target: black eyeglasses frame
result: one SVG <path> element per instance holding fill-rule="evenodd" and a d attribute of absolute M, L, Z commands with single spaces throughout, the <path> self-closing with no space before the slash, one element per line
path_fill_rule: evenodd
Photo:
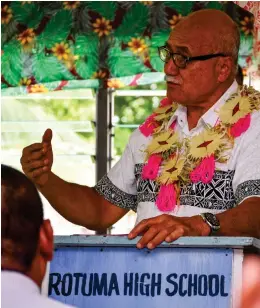
<path fill-rule="evenodd" d="M 165 63 L 166 63 L 170 60 L 166 61 L 162 60 L 162 59 L 160 56 L 160 51 L 163 49 L 167 50 L 169 52 L 170 56 L 177 67 L 181 68 L 185 68 L 189 62 L 194 61 L 202 61 L 217 57 L 227 57 L 227 55 L 222 53 L 213 54 L 203 55 L 199 56 L 191 57 L 186 56 L 179 53 L 175 53 L 170 51 L 167 47 L 168 46 L 160 46 L 162 47 L 158 47 L 158 51 L 160 59 Z M 176 64 L 174 58 L 175 55 L 179 55 L 183 57 L 185 61 L 185 66 L 181 67 Z"/>

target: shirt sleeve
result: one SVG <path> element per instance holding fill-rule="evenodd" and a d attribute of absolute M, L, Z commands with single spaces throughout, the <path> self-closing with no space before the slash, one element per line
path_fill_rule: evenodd
<path fill-rule="evenodd" d="M 137 194 L 135 172 L 135 164 L 132 146 L 134 137 L 134 132 L 130 138 L 128 143 L 119 161 L 115 165 L 108 173 L 108 174 L 102 177 L 95 186 L 95 190 L 107 200 L 113 204 L 126 209 L 133 209 L 136 213 L 137 207 Z"/>
<path fill-rule="evenodd" d="M 249 128 L 240 138 L 242 138 L 237 157 L 236 162 L 235 172 L 233 180 L 233 191 L 235 192 L 235 196 L 236 204 L 240 204 L 244 200 L 251 197 L 260 197 L 260 112 L 256 112 L 251 115 L 251 123 Z"/>

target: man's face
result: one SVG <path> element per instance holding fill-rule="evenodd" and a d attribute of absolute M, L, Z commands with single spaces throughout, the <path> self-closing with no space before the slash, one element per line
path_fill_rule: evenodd
<path fill-rule="evenodd" d="M 202 61 L 192 61 L 187 63 L 186 68 L 178 68 L 171 58 L 165 65 L 164 70 L 167 77 L 167 97 L 172 101 L 174 101 L 186 106 L 198 105 L 207 101 L 214 92 L 218 85 L 216 68 L 217 58 L 215 58 Z M 168 41 L 167 42 L 167 46 L 169 50 L 175 53 L 179 53 L 185 56 L 191 57 L 211 54 L 213 53 L 211 44 L 212 40 L 209 33 L 193 28 L 188 31 L 185 29 L 178 29 L 177 28 L 172 32 Z"/>

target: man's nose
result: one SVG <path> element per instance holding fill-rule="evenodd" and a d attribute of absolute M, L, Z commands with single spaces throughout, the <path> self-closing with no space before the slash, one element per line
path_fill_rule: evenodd
<path fill-rule="evenodd" d="M 164 67 L 164 71 L 166 75 L 177 75 L 179 73 L 179 69 L 174 62 L 172 58 L 166 63 L 165 63 Z"/>

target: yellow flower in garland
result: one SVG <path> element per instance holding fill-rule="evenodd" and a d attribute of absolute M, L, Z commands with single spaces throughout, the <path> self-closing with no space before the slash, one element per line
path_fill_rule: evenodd
<path fill-rule="evenodd" d="M 107 84 L 108 88 L 121 88 L 125 86 L 125 84 L 121 81 L 117 79 L 112 79 L 110 80 L 109 80 Z"/>
<path fill-rule="evenodd" d="M 31 83 L 32 82 L 31 79 L 29 79 L 25 77 L 21 79 L 19 83 L 20 86 L 29 86 Z"/>
<path fill-rule="evenodd" d="M 30 28 L 24 31 L 20 34 L 19 34 L 17 38 L 23 46 L 28 45 L 30 45 L 33 41 L 35 37 L 34 29 Z"/>
<path fill-rule="evenodd" d="M 207 157 L 213 154 L 219 149 L 223 142 L 222 141 L 222 135 L 218 133 L 213 129 L 208 130 L 210 129 L 202 131 L 199 135 L 193 137 L 190 141 L 190 149 L 189 153 L 193 159 L 199 159 Z"/>
<path fill-rule="evenodd" d="M 147 6 L 149 6 L 153 5 L 153 1 L 139 1 L 142 3 Z"/>
<path fill-rule="evenodd" d="M 128 46 L 133 53 L 136 54 L 140 54 L 144 53 L 147 49 L 147 45 L 145 44 L 145 40 L 140 38 L 132 38 L 131 41 L 128 42 Z"/>
<path fill-rule="evenodd" d="M 98 34 L 99 37 L 106 35 L 109 35 L 111 31 L 112 27 L 110 24 L 110 21 L 105 19 L 103 16 L 101 19 L 99 18 L 96 19 L 95 23 L 92 24 L 93 28 L 94 28 L 94 32 Z"/>
<path fill-rule="evenodd" d="M 169 20 L 170 28 L 173 29 L 174 29 L 178 22 L 181 20 L 182 16 L 181 14 L 177 15 L 173 15 L 171 19 Z"/>
<path fill-rule="evenodd" d="M 55 56 L 60 60 L 68 60 L 70 52 L 69 45 L 67 43 L 61 42 L 63 43 L 56 43 L 54 47 L 52 47 L 52 50 Z"/>
<path fill-rule="evenodd" d="M 72 69 L 73 69 L 75 65 L 75 60 L 76 62 L 79 58 L 79 56 L 78 55 L 74 55 L 69 53 L 68 55 L 68 59 L 67 59 L 63 61 L 67 68 L 71 70 Z"/>
<path fill-rule="evenodd" d="M 171 149 L 172 147 L 177 146 L 178 140 L 178 136 L 177 132 L 173 132 L 170 130 L 167 131 L 162 133 L 155 137 L 154 138 L 147 148 L 147 153 L 148 157 L 153 154 L 166 152 L 167 151 Z"/>
<path fill-rule="evenodd" d="M 161 106 L 155 109 L 154 113 L 156 114 L 155 119 L 155 120 L 160 121 L 171 117 L 174 112 L 176 111 L 177 107 L 177 105 L 175 104 L 171 104 L 173 105 Z"/>
<path fill-rule="evenodd" d="M 171 184 L 176 181 L 178 181 L 178 178 L 182 171 L 184 166 L 185 161 L 186 160 L 182 158 L 178 159 L 177 158 L 175 155 L 172 159 L 169 159 L 163 167 L 161 175 L 160 175 L 157 180 L 162 185 Z"/>
<path fill-rule="evenodd" d="M 12 9 L 7 6 L 9 5 L 5 5 L 2 9 L 1 7 L 1 23 L 4 24 L 8 24 L 10 21 L 13 15 L 12 13 Z"/>
<path fill-rule="evenodd" d="M 241 26 L 241 30 L 246 34 L 244 35 L 249 35 L 254 33 L 254 17 L 250 17 L 250 18 L 246 16 L 243 21 L 240 21 Z"/>
<path fill-rule="evenodd" d="M 29 87 L 29 93 L 43 93 L 48 92 L 48 89 L 42 85 L 40 84 L 34 84 L 36 85 L 31 85 L 33 86 Z"/>
<path fill-rule="evenodd" d="M 80 1 L 65 1 L 63 2 L 64 8 L 64 9 L 71 10 L 72 10 L 78 7 L 80 3 Z"/>
<path fill-rule="evenodd" d="M 92 77 L 94 79 L 103 79 L 107 78 L 107 72 L 102 70 L 98 70 L 100 71 L 95 72 Z"/>
<path fill-rule="evenodd" d="M 219 115 L 220 119 L 224 125 L 225 124 L 231 125 L 235 123 L 240 119 L 244 117 L 249 113 L 251 112 L 251 101 L 249 97 L 247 96 L 239 96 L 239 95 L 228 101 L 220 108 Z"/>

